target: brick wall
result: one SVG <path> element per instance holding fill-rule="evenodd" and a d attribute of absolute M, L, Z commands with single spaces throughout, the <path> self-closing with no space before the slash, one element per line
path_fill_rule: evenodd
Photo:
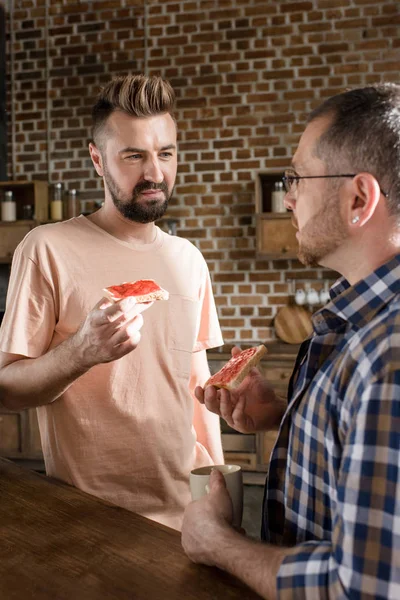
<path fill-rule="evenodd" d="M 400 36 L 399 3 L 379 0 L 314 0 L 310 1 L 234 0 L 106 0 L 100 1 L 14 0 L 13 35 L 8 42 L 8 57 L 12 44 L 14 72 L 15 139 L 10 141 L 15 178 L 43 178 L 53 182 L 62 180 L 89 197 L 102 198 L 101 183 L 94 173 L 87 151 L 90 106 L 101 84 L 118 72 L 157 72 L 170 79 L 178 96 L 180 166 L 175 195 L 169 213 L 179 219 L 178 233 L 192 240 L 202 251 L 210 267 L 225 340 L 245 343 L 274 339 L 272 319 L 278 307 L 287 303 L 289 277 L 299 282 L 314 281 L 317 288 L 334 275 L 321 269 L 307 270 L 296 260 L 267 261 L 256 258 L 254 199 L 256 172 L 266 169 L 280 172 L 288 165 L 309 111 L 321 100 L 349 86 L 359 86 L 381 80 L 399 81 Z"/>

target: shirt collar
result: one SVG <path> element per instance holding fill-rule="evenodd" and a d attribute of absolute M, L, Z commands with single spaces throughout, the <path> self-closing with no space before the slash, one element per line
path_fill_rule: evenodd
<path fill-rule="evenodd" d="M 343 326 L 345 322 L 349 322 L 353 328 L 360 329 L 372 319 L 395 295 L 400 293 L 400 254 L 399 254 L 377 269 L 364 279 L 351 286 L 344 277 L 339 278 L 333 285 L 330 290 L 331 301 L 313 315 L 314 327 L 317 333 L 325 333 L 330 330 Z"/>

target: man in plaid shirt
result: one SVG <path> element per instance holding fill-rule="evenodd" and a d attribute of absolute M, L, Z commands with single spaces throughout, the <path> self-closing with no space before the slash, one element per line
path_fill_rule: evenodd
<path fill-rule="evenodd" d="M 197 398 L 240 432 L 265 430 L 280 422 L 279 435 L 271 457 L 264 498 L 262 543 L 247 538 L 231 528 L 232 508 L 222 475 L 216 471 L 211 475 L 209 496 L 191 504 L 186 511 L 182 535 L 183 548 L 193 561 L 217 566 L 234 574 L 266 599 L 400 599 L 400 85 L 384 84 L 342 93 L 326 101 L 311 114 L 290 168 L 285 174 L 286 206 L 293 211 L 293 222 L 298 229 L 299 259 L 306 265 L 322 265 L 343 274 L 330 291 L 331 301 L 313 315 L 313 335 L 301 346 L 289 387 L 288 404 L 282 402 L 255 369 L 235 392 L 210 388 L 196 390 Z"/>

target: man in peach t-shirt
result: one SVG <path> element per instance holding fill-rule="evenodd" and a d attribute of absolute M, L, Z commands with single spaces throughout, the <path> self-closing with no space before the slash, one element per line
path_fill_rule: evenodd
<path fill-rule="evenodd" d="M 88 148 L 95 168 L 104 181 L 105 199 L 103 207 L 93 214 L 35 228 L 24 239 L 14 254 L 5 315 L 0 333 L 0 396 L 5 407 L 14 411 L 36 406 L 47 473 L 88 492 L 179 530 L 184 509 L 190 500 L 188 479 L 191 468 L 223 461 L 218 417 L 193 400 L 193 390 L 209 377 L 206 349 L 223 344 L 216 312 L 208 269 L 200 252 L 188 241 L 162 232 L 153 222 L 164 215 L 175 182 L 177 167 L 177 131 L 173 115 L 174 91 L 161 77 L 130 76 L 114 78 L 101 92 L 93 110 L 93 141 Z M 102 288 L 122 282 L 150 278 L 169 291 L 169 301 L 154 302 L 144 315 L 128 304 L 112 304 L 102 298 Z"/>

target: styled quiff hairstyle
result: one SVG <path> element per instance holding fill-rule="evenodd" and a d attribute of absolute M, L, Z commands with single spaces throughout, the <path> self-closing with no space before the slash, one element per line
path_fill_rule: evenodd
<path fill-rule="evenodd" d="M 106 122 L 111 114 L 116 111 L 121 111 L 133 117 L 142 118 L 168 113 L 174 118 L 175 94 L 173 89 L 169 82 L 156 75 L 149 76 L 129 74 L 125 76 L 118 76 L 112 79 L 101 91 L 92 110 L 92 138 L 96 146 L 101 146 L 101 139 L 106 128 Z"/>
<path fill-rule="evenodd" d="M 384 83 L 348 91 L 330 98 L 312 112 L 308 119 L 308 123 L 319 117 L 327 117 L 331 119 L 328 129 L 321 135 L 314 149 L 314 153 L 329 166 L 329 171 L 350 173 L 365 172 L 371 173 L 376 179 L 381 187 L 389 196 L 387 201 L 390 213 L 400 215 L 400 85 L 391 83 Z"/>

